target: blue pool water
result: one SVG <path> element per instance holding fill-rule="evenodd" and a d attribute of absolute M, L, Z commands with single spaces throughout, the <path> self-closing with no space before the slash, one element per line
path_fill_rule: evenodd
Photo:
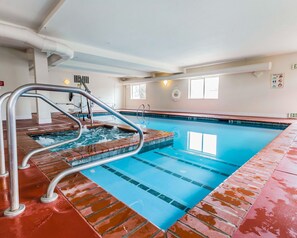
<path fill-rule="evenodd" d="M 166 119 L 152 118 L 144 122 L 149 128 L 174 132 L 174 143 L 172 147 L 157 149 L 83 171 L 85 175 L 154 224 L 164 230 L 168 228 L 189 209 L 194 206 L 243 164 L 277 136 L 282 130 L 213 123 Z M 144 123 L 131 115 L 126 117 L 137 123 Z M 96 120 L 115 120 L 111 117 L 97 117 Z"/>

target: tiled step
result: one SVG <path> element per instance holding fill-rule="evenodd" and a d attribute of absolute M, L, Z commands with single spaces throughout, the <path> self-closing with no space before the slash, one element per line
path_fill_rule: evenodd
<path fill-rule="evenodd" d="M 164 221 L 164 214 L 170 218 L 175 216 L 175 214 L 179 214 L 181 216 L 185 214 L 185 210 L 183 210 L 178 206 L 185 206 L 177 201 L 176 201 L 161 193 L 155 190 L 150 188 L 135 180 L 119 172 L 115 173 L 113 167 L 112 169 L 108 163 L 108 165 L 100 166 L 93 169 L 91 173 L 97 173 L 101 175 L 93 180 L 100 185 L 106 188 L 108 187 L 107 192 L 112 193 L 115 197 L 124 202 L 133 209 L 138 208 L 137 212 L 141 215 L 145 217 L 149 216 L 151 221 L 158 224 L 163 223 L 165 228 L 168 221 L 170 226 L 174 220 Z M 150 207 L 150 209 L 145 209 L 146 205 Z"/>
<path fill-rule="evenodd" d="M 159 150 L 160 153 L 170 156 L 182 159 L 186 161 L 210 168 L 211 169 L 220 170 L 218 171 L 223 171 L 228 174 L 232 174 L 235 171 L 240 167 L 240 165 L 232 163 L 231 162 L 222 160 L 215 157 L 205 156 L 201 156 L 203 155 L 193 153 L 185 150 L 181 150 L 171 147 L 166 147 Z"/>
<path fill-rule="evenodd" d="M 194 206 L 195 204 L 209 193 L 209 189 L 203 188 L 205 187 L 200 187 L 183 179 L 174 176 L 142 162 L 134 159 L 129 163 L 133 163 L 133 166 L 126 166 L 124 172 L 122 169 L 127 163 L 123 160 L 117 161 L 109 164 L 110 167 L 134 179 L 148 187 L 153 189 L 167 196 L 188 207 Z M 137 156 L 151 156 L 152 152 L 148 152 Z M 152 156 L 158 157 L 157 153 Z M 176 189 L 177 187 L 182 189 Z"/>

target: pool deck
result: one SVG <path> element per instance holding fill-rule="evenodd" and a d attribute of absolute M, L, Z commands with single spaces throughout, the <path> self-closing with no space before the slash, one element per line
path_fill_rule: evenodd
<path fill-rule="evenodd" d="M 61 152 L 52 153 L 46 152 L 31 159 L 29 170 L 19 170 L 21 203 L 26 205 L 25 212 L 14 218 L 3 217 L 3 211 L 9 206 L 8 177 L 0 179 L 0 237 L 134 237 L 138 238 L 147 237 L 219 237 L 297 237 L 297 231 L 297 181 L 297 121 L 288 119 L 249 117 L 178 113 L 168 112 L 177 115 L 200 116 L 239 120 L 256 121 L 291 124 L 280 135 L 227 179 L 166 231 L 161 231 L 142 217 L 94 183 L 79 173 L 69 176 L 59 183 L 58 187 L 59 199 L 51 204 L 43 204 L 38 200 L 45 192 L 50 180 L 59 172 L 70 166 L 65 160 L 66 155 Z M 38 125 L 35 119 L 18 121 L 18 153 L 20 161 L 27 152 L 40 146 L 27 135 L 28 129 L 33 127 L 44 131 L 62 130 L 70 126 L 70 122 L 60 115 L 54 114 L 52 124 Z M 79 151 L 74 151 L 74 156 L 78 156 Z"/>

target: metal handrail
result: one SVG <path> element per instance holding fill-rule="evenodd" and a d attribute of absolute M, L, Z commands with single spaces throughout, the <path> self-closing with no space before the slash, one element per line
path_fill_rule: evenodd
<path fill-rule="evenodd" d="M 93 118 L 92 103 L 91 105 L 90 100 L 87 100 L 87 102 L 88 112 L 90 116 L 91 124 L 93 127 Z M 90 90 L 84 81 L 81 80 L 81 83 L 84 87 L 86 91 L 90 94 L 91 94 L 91 91 Z"/>
<path fill-rule="evenodd" d="M 48 149 L 50 149 L 69 143 L 73 142 L 77 140 L 81 137 L 82 131 L 82 125 L 80 121 L 76 118 L 62 109 L 43 95 L 39 94 L 28 94 L 26 93 L 21 95 L 21 97 L 32 97 L 41 99 L 49 104 L 73 120 L 78 124 L 79 128 L 79 132 L 77 137 L 72 139 L 46 147 L 39 148 L 30 152 L 30 153 L 25 156 L 19 169 L 25 169 L 31 166 L 28 163 L 29 160 L 33 155 Z M 0 123 L 1 121 L 0 130 L 0 177 L 7 176 L 8 174 L 5 167 L 5 161 L 4 144 L 2 120 L 2 114 L 0 114 Z M 0 100 L 0 110 L 2 107 L 2 105 L 5 100 L 13 93 L 9 92 L 8 92 L 1 95 Z"/>
<path fill-rule="evenodd" d="M 44 96 L 45 95 L 37 94 L 26 93 L 21 95 L 23 97 L 35 97 L 41 99 L 49 104 L 53 107 L 58 110 L 64 114 L 69 118 L 73 120 L 77 123 L 79 128 L 77 137 L 76 137 L 72 139 L 68 140 L 58 143 L 45 147 L 39 148 L 34 150 L 30 152 L 24 157 L 22 162 L 20 166 L 19 165 L 19 169 L 25 169 L 30 167 L 30 165 L 28 163 L 29 159 L 34 155 L 43 151 L 47 150 L 73 142 L 77 140 L 81 137 L 83 129 L 82 125 L 79 119 L 78 119 L 64 110 L 53 102 Z"/>
<path fill-rule="evenodd" d="M 145 105 L 143 104 L 141 104 L 138 108 L 136 114 L 138 121 L 139 119 L 139 117 L 140 109 L 142 114 L 141 116 L 142 120 L 144 116 Z"/>
<path fill-rule="evenodd" d="M 148 109 L 147 110 L 145 106 L 145 113 L 146 113 L 150 112 L 151 108 L 150 104 L 147 104 Z"/>
<path fill-rule="evenodd" d="M 0 177 L 4 177 L 8 175 L 8 172 L 6 171 L 5 160 L 5 152 L 3 130 L 3 122 L 2 115 L 1 111 L 3 102 L 9 97 L 11 93 L 9 92 L 8 92 L 1 95 L 0 100 Z"/>
<path fill-rule="evenodd" d="M 36 90 L 66 92 L 70 92 L 77 93 L 89 99 L 107 111 L 120 119 L 135 129 L 139 134 L 139 141 L 135 150 L 126 153 L 90 163 L 67 169 L 56 175 L 49 185 L 46 195 L 41 198 L 42 202 L 51 202 L 55 200 L 58 195 L 54 193 L 54 190 L 59 181 L 66 176 L 84 169 L 86 169 L 123 158 L 138 153 L 141 149 L 144 142 L 144 138 L 142 130 L 132 122 L 114 110 L 94 96 L 83 90 L 78 88 L 54 85 L 42 84 L 27 84 L 16 89 L 11 95 L 7 104 L 7 119 L 8 147 L 10 167 L 10 207 L 3 212 L 7 216 L 15 216 L 21 213 L 25 210 L 25 206 L 19 203 L 18 175 L 17 166 L 17 150 L 15 105 L 18 99 L 21 95 L 29 91 Z"/>

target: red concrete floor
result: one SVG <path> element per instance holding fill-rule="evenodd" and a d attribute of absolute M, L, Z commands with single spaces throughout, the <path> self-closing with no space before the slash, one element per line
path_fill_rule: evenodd
<path fill-rule="evenodd" d="M 297 192 L 297 138 L 297 123 L 293 120 L 279 119 L 253 118 L 253 120 L 280 123 L 293 123 L 272 142 L 250 160 L 186 214 L 181 218 L 166 232 L 160 231 L 114 198 L 81 175 L 73 177 L 61 183 L 59 187 L 61 193 L 57 202 L 50 204 L 41 204 L 39 199 L 45 191 L 50 178 L 60 169 L 65 168 L 65 162 L 52 155 L 46 155 L 43 159 L 36 158 L 35 163 L 39 168 L 34 165 L 29 169 L 19 172 L 20 180 L 20 186 L 21 202 L 26 204 L 26 212 L 15 218 L 7 218 L 2 216 L 4 209 L 8 207 L 7 179 L 0 178 L 0 237 L 129 237 L 173 237 L 177 238 L 208 237 L 297 237 L 297 208 L 296 204 Z M 61 117 L 55 117 L 55 127 L 70 124 Z M 19 153 L 24 153 L 26 147 L 34 146 L 33 142 L 26 139 L 26 144 L 19 148 Z M 231 119 L 252 120 L 248 117 L 236 117 Z M 107 207 L 100 210 L 92 210 L 103 205 Z M 30 122 L 25 122 L 23 126 L 30 127 Z M 51 161 L 51 166 L 47 167 L 46 161 Z M 91 206 L 86 205 L 88 201 L 93 201 Z M 91 188 L 85 194 L 86 186 Z M 21 122 L 18 127 L 23 127 Z M 103 197 L 98 202 L 98 197 Z M 48 124 L 46 128 L 52 128 Z"/>
<path fill-rule="evenodd" d="M 27 209 L 19 216 L 12 218 L 4 217 L 3 214 L 4 210 L 9 207 L 9 200 L 8 190 L 9 184 L 8 177 L 4 178 L 0 176 L 0 238 L 23 238 L 30 237 L 35 238 L 72 237 L 98 237 L 98 233 L 84 221 L 80 214 L 76 211 L 64 196 L 60 194 L 58 199 L 56 202 L 49 204 L 43 204 L 38 200 L 45 192 L 49 183 L 49 181 L 41 171 L 32 163 L 31 167 L 25 170 L 19 170 L 20 203 L 25 204 Z M 18 122 L 18 127 L 22 129 L 31 125 L 36 126 L 38 125 L 33 121 L 25 120 L 22 122 Z M 18 149 L 19 158 L 23 158 L 24 154 L 22 150 Z M 63 122 L 54 119 L 54 124 L 63 124 Z M 51 125 L 43 125 L 47 127 Z"/>
<path fill-rule="evenodd" d="M 26 209 L 24 213 L 14 218 L 3 217 L 3 210 L 9 206 L 7 194 L 5 190 L 8 190 L 8 179 L 0 178 L 0 237 L 37 237 L 35 238 L 46 237 L 98 237 L 98 235 L 87 223 L 82 222 L 82 218 L 78 212 L 76 212 L 66 199 L 61 194 L 56 202 L 49 204 L 44 204 L 40 203 L 39 199 L 47 189 L 48 181 L 45 177 L 35 166 L 31 166 L 29 169 L 19 172 L 21 201 L 20 202 L 26 205 Z"/>
<path fill-rule="evenodd" d="M 297 237 L 297 149 L 294 145 L 278 166 L 262 191 L 261 196 L 256 201 L 241 225 L 233 237 L 276 237 L 280 238 L 291 237 Z"/>

